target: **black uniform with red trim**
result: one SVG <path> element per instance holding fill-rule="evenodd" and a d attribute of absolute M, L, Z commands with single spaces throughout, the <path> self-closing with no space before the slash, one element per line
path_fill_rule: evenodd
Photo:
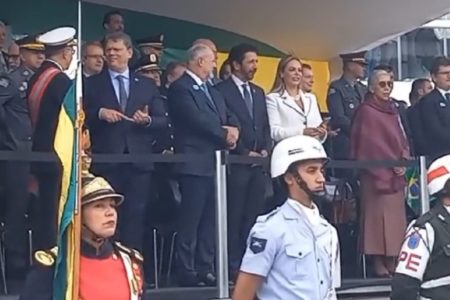
<path fill-rule="evenodd" d="M 34 244 L 37 249 L 47 249 L 56 244 L 56 231 L 57 233 L 56 211 L 57 203 L 60 191 L 61 167 L 54 150 L 54 141 L 59 115 L 64 98 L 69 89 L 72 82 L 68 76 L 63 72 L 63 68 L 57 63 L 51 60 L 46 60 L 33 76 L 30 80 L 27 97 L 29 102 L 29 109 L 32 121 L 37 116 L 34 127 L 32 150 L 38 152 L 48 152 L 53 154 L 56 162 L 38 162 L 32 164 L 32 173 L 36 176 L 39 187 L 39 202 L 36 206 L 36 223 L 34 227 L 34 235 L 35 239 Z M 40 100 L 40 104 L 32 103 L 35 98 L 35 93 L 41 94 Z M 55 74 L 51 75 L 52 70 Z"/>
<path fill-rule="evenodd" d="M 143 287 L 144 280 L 142 269 L 142 256 L 136 250 L 130 249 L 118 243 L 113 243 L 106 241 L 99 249 L 95 248 L 86 242 L 82 242 L 80 263 L 79 294 L 80 300 L 145 300 L 145 293 Z M 36 252 L 35 257 L 36 261 L 35 265 L 28 275 L 26 283 L 19 300 L 53 300 L 53 292 L 54 266 L 56 259 L 57 248 L 53 248 L 52 250 Z"/>
<path fill-rule="evenodd" d="M 411 224 L 400 252 L 398 265 L 392 283 L 392 291 L 391 300 L 398 300 L 428 299 L 439 300 L 450 299 L 450 207 L 446 207 L 439 201 L 432 209 Z"/>

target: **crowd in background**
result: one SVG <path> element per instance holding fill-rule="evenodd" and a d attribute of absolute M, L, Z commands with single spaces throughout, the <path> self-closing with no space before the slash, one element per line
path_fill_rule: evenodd
<path fill-rule="evenodd" d="M 171 165 L 160 163 L 92 163 L 91 172 L 106 179 L 126 200 L 119 210 L 119 239 L 129 246 L 143 252 L 146 259 L 146 280 L 151 286 L 162 269 L 172 268 L 165 263 L 175 257 L 176 283 L 183 286 L 215 285 L 214 258 L 215 225 L 214 218 L 214 151 L 223 149 L 235 154 L 252 157 L 269 157 L 274 144 L 288 137 L 306 135 L 316 138 L 327 147 L 329 155 L 334 159 L 379 160 L 406 160 L 418 155 L 426 155 L 434 158 L 450 153 L 450 59 L 441 56 L 435 59 L 430 71 L 431 77 L 414 80 L 409 101 L 391 98 L 395 75 L 390 65 L 376 66 L 366 79 L 364 53 L 342 54 L 343 73 L 341 78 L 330 83 L 327 99 L 329 114 L 321 114 L 313 89 L 314 69 L 293 54 L 282 58 L 275 73 L 273 86 L 268 93 L 251 81 L 258 69 L 258 49 L 248 43 L 230 47 L 228 59 L 219 67 L 216 63 L 218 50 L 211 39 L 197 39 L 187 51 L 187 61 L 172 61 L 162 70 L 160 62 L 164 47 L 163 34 L 134 41 L 126 32 L 125 21 L 119 10 L 106 14 L 103 23 L 105 34 L 103 41 L 86 41 L 81 50 L 83 73 L 83 105 L 86 115 L 86 126 L 90 133 L 92 153 L 137 154 L 203 154 L 205 159 Z M 52 134 L 57 120 L 54 106 L 34 107 L 33 95 L 29 88 L 51 63 L 67 70 L 74 54 L 70 51 L 55 51 L 38 43 L 35 37 L 29 36 L 15 41 L 0 57 L 0 150 L 15 151 L 52 151 Z M 43 209 L 46 203 L 53 202 L 59 194 L 60 172 L 58 165 L 48 163 L 32 164 L 27 162 L 1 161 L 1 215 L 4 226 L 8 275 L 14 277 L 24 273 L 28 250 L 26 234 L 30 225 L 33 229 L 33 249 L 46 249 L 55 246 L 54 210 Z M 406 180 L 404 167 L 361 170 L 355 180 L 354 171 L 341 169 L 333 172 L 332 176 L 350 184 L 359 201 L 359 237 L 361 253 L 373 257 L 373 270 L 376 276 L 388 276 L 394 272 L 395 264 L 407 224 L 405 198 Z M 228 169 L 228 243 L 230 279 L 235 280 L 246 245 L 246 238 L 257 217 L 278 205 L 285 199 L 276 182 L 272 183 L 265 167 L 258 165 L 231 165 Z M 66 91 L 71 80 L 63 77 L 53 88 Z M 0 23 L 0 48 L 5 42 L 5 25 Z M 175 240 L 174 251 L 160 245 L 163 239 L 168 243 Z M 343 251 L 347 250 L 346 239 L 341 237 Z M 153 243 L 155 233 L 159 243 Z M 33 198 L 39 207 L 30 203 Z M 31 173 L 37 180 L 30 181 Z"/>

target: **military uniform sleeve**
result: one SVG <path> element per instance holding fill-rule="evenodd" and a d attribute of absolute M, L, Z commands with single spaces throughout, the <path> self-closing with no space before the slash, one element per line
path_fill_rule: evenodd
<path fill-rule="evenodd" d="M 416 299 L 418 295 L 420 287 L 434 244 L 434 239 L 435 235 L 432 226 L 427 222 L 423 228 L 420 228 L 412 226 L 408 231 L 400 252 L 398 259 L 398 263 L 392 283 L 392 300 L 409 299 Z"/>
<path fill-rule="evenodd" d="M 277 238 L 265 222 L 257 222 L 251 231 L 248 238 L 246 251 L 243 258 L 240 271 L 251 274 L 266 277 L 270 270 L 277 254 Z"/>
<path fill-rule="evenodd" d="M 153 97 L 150 105 L 149 106 L 149 113 L 152 120 L 149 126 L 150 129 L 161 130 L 167 128 L 168 119 L 165 115 L 165 109 L 162 98 L 161 97 L 158 90 L 157 90 L 155 85 L 155 87 L 153 93 Z"/>
<path fill-rule="evenodd" d="M 340 92 L 336 90 L 332 85 L 328 90 L 327 103 L 328 107 L 331 118 L 331 123 L 334 129 L 341 129 L 345 134 L 350 135 L 350 130 L 351 122 L 350 118 L 345 115 L 344 104 Z"/>
<path fill-rule="evenodd" d="M 3 127 L 7 125 L 5 122 L 6 122 L 6 113 L 5 106 L 12 98 L 12 94 L 11 83 L 9 79 L 5 77 L 1 76 L 0 77 L 0 127 Z"/>

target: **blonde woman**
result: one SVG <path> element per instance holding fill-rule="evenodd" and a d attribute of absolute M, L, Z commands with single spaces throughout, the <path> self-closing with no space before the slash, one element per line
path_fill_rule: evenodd
<path fill-rule="evenodd" d="M 274 141 L 278 142 L 286 138 L 298 135 L 306 135 L 316 138 L 322 142 L 324 142 L 327 136 L 327 128 L 328 120 L 323 122 L 316 99 L 302 92 L 301 88 L 302 80 L 302 64 L 299 58 L 292 56 L 288 56 L 280 60 L 277 71 L 276 77 L 271 92 L 266 97 L 271 136 Z"/>

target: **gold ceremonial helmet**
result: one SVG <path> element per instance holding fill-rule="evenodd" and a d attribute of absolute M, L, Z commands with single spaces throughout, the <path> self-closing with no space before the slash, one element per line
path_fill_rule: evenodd
<path fill-rule="evenodd" d="M 81 205 L 83 205 L 97 201 L 107 198 L 111 198 L 115 200 L 117 206 L 121 204 L 124 200 L 124 196 L 115 192 L 111 185 L 102 177 L 95 177 L 91 175 L 90 176 L 86 176 L 82 178 L 81 201 Z"/>

